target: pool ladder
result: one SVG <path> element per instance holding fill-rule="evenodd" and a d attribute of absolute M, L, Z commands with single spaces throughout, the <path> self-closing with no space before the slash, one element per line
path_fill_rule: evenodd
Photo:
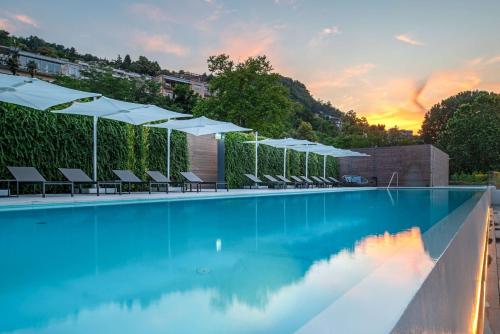
<path fill-rule="evenodd" d="M 390 189 L 388 188 L 390 187 L 395 176 L 396 176 L 396 187 L 399 187 L 399 175 L 397 171 L 394 171 L 392 174 L 389 182 L 386 189 Z"/>

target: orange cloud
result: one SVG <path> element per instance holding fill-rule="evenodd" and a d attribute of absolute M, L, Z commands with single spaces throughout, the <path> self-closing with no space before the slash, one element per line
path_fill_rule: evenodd
<path fill-rule="evenodd" d="M 8 19 L 0 18 L 0 29 L 10 31 L 12 31 L 12 29 L 9 23 Z"/>
<path fill-rule="evenodd" d="M 228 33 L 223 36 L 222 44 L 218 47 L 212 48 L 206 52 L 211 55 L 214 54 L 225 53 L 237 60 L 242 61 L 250 57 L 254 57 L 258 55 L 266 55 L 272 57 L 273 53 L 273 46 L 276 39 L 276 35 L 275 30 L 267 27 L 244 27 L 243 26 Z"/>
<path fill-rule="evenodd" d="M 395 39 L 404 43 L 405 43 L 416 46 L 421 46 L 425 45 L 421 42 L 414 39 L 408 35 L 406 34 L 402 34 L 395 36 Z"/>
<path fill-rule="evenodd" d="M 351 79 L 358 78 L 363 76 L 377 66 L 375 64 L 367 63 L 350 66 L 344 69 L 339 73 L 328 74 L 328 77 L 324 78 L 325 79 L 314 80 L 308 83 L 309 88 L 314 91 L 337 87 L 345 87 L 354 85 Z"/>
<path fill-rule="evenodd" d="M 189 51 L 186 47 L 171 40 L 171 38 L 167 35 L 156 35 L 138 34 L 135 39 L 136 43 L 140 44 L 146 51 L 163 53 L 166 54 L 170 54 L 181 57 L 187 55 Z"/>
<path fill-rule="evenodd" d="M 13 18 L 22 23 L 33 26 L 33 27 L 38 28 L 38 25 L 36 21 L 32 18 L 26 15 L 22 14 L 17 14 L 13 16 Z"/>

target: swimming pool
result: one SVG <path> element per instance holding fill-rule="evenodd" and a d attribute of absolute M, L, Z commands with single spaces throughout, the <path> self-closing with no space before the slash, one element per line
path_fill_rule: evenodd
<path fill-rule="evenodd" d="M 364 315 L 356 315 L 353 296 L 369 296 L 377 287 L 390 285 L 393 293 L 384 301 L 387 324 L 379 327 L 390 330 L 430 271 L 450 240 L 450 235 L 444 235 L 438 246 L 425 236 L 441 220 L 464 205 L 474 205 L 484 192 L 479 190 L 377 190 L 201 200 L 0 212 L 0 333 L 289 333 L 306 329 L 327 307 L 331 312 L 332 330 Z M 455 221 L 457 230 L 461 221 Z"/>

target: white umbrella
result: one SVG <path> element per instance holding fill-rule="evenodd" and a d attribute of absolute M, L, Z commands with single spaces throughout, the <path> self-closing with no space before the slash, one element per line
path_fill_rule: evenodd
<path fill-rule="evenodd" d="M 209 119 L 204 116 L 187 120 L 176 120 L 155 124 L 147 124 L 148 127 L 167 128 L 167 145 L 168 149 L 167 158 L 167 177 L 170 178 L 170 138 L 172 130 L 176 130 L 197 136 L 212 134 L 233 132 L 250 131 L 251 129 L 240 127 L 230 122 L 226 122 Z"/>
<path fill-rule="evenodd" d="M 93 116 L 93 176 L 95 181 L 97 181 L 97 122 L 99 117 L 124 122 L 135 125 L 145 124 L 144 123 L 178 117 L 188 117 L 191 115 L 182 114 L 164 109 L 151 105 L 147 105 L 122 101 L 105 97 L 89 102 L 84 103 L 76 102 L 69 107 L 61 110 L 52 111 L 55 113 L 91 116 Z"/>
<path fill-rule="evenodd" d="M 291 138 L 285 138 L 281 139 L 266 139 L 259 141 L 248 141 L 245 143 L 254 143 L 257 145 L 262 144 L 270 146 L 277 148 L 284 148 L 283 165 L 283 176 L 287 177 L 286 176 L 286 156 L 287 148 L 291 148 L 298 145 L 302 145 L 304 146 L 311 145 L 315 145 L 316 143 L 311 142 L 307 140 L 303 140 Z M 256 162 L 258 158 L 258 153 L 256 148 Z M 306 164 L 306 177 L 307 175 L 307 162 Z M 306 160 L 307 158 L 307 152 L 306 154 Z M 257 168 L 256 173 L 257 175 Z"/>
<path fill-rule="evenodd" d="M 39 110 L 44 110 L 53 106 L 62 104 L 85 98 L 97 97 L 101 95 L 67 88 L 52 84 L 45 81 L 34 78 L 29 78 L 11 75 L 0 74 L 0 101 L 20 105 Z"/>
<path fill-rule="evenodd" d="M 321 144 L 314 145 L 306 145 L 308 146 L 300 145 L 292 147 L 292 149 L 303 152 L 306 152 L 306 177 L 307 175 L 307 171 L 308 165 L 307 156 L 309 152 L 315 153 L 323 156 L 323 176 L 326 177 L 326 156 L 341 157 L 351 157 L 368 156 L 370 155 L 349 150 L 336 148 L 332 146 L 329 146 Z"/>

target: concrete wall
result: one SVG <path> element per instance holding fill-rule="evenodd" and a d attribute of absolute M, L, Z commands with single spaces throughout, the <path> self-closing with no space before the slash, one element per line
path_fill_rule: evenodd
<path fill-rule="evenodd" d="M 440 256 L 435 266 L 407 307 L 391 333 L 395 334 L 410 333 L 475 333 L 476 326 L 481 324 L 479 308 L 482 302 L 481 297 L 481 283 L 485 260 L 486 240 L 488 224 L 488 208 L 490 204 L 490 193 L 486 191 L 470 212 L 466 206 L 460 209 L 465 212 L 465 221 L 458 228 L 455 226 L 460 217 L 451 217 L 431 228 L 429 235 L 424 242 L 430 254 L 434 253 L 432 245 L 436 244 L 438 248 L 445 247 L 444 253 Z M 450 244 L 442 246 L 443 234 L 455 234 Z M 436 238 L 431 236 L 434 234 L 442 237 Z M 441 251 L 437 248 L 436 255 Z M 436 233 L 433 233 L 432 229 L 436 229 Z"/>
<path fill-rule="evenodd" d="M 440 150 L 430 145 L 410 145 L 408 146 L 378 147 L 374 148 L 361 148 L 356 150 L 370 155 L 369 157 L 339 158 L 339 167 L 340 175 L 346 175 L 350 174 L 361 175 L 369 179 L 376 177 L 378 181 L 378 186 L 387 186 L 394 171 L 399 173 L 399 186 L 441 186 L 448 185 L 448 155 Z M 393 186 L 396 180 L 393 180 Z"/>
<path fill-rule="evenodd" d="M 213 135 L 199 136 L 187 135 L 188 149 L 189 160 L 190 166 L 190 170 L 196 174 L 205 181 L 217 181 L 217 141 Z"/>

